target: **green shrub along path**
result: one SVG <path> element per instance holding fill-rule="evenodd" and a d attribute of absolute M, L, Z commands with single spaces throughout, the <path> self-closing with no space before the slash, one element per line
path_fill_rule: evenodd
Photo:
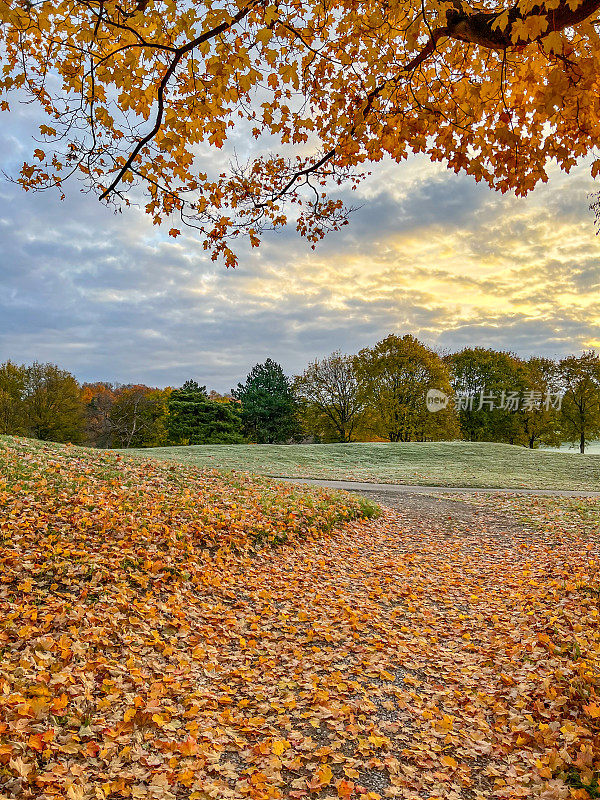
<path fill-rule="evenodd" d="M 600 456 L 529 449 L 519 446 L 491 443 L 453 442 L 433 442 L 429 443 L 370 443 L 291 445 L 202 445 L 155 448 L 121 451 L 130 455 L 165 459 L 206 468 L 242 471 L 272 477 L 329 479 L 365 482 L 482 488 L 520 488 L 593 491 L 600 490 Z"/>

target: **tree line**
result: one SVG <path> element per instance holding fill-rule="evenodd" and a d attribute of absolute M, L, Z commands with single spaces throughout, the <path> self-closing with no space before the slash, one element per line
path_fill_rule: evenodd
<path fill-rule="evenodd" d="M 338 351 L 310 363 L 302 374 L 289 379 L 280 365 L 270 359 L 254 367 L 243 382 L 223 396 L 190 379 L 178 388 L 102 382 L 79 384 L 73 375 L 53 364 L 18 365 L 8 360 L 0 365 L 0 433 L 107 448 L 153 447 L 166 445 L 258 443 L 384 441 L 398 442 L 443 440 L 496 441 L 533 447 L 576 441 L 582 453 L 589 442 L 600 437 L 600 356 L 592 350 L 558 360 L 540 357 L 521 358 L 513 353 L 472 346 L 453 353 L 438 353 L 410 335 L 391 335 L 351 356 Z"/>

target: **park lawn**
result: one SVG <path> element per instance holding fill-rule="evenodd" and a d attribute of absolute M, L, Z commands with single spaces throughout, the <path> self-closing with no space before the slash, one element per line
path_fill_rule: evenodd
<path fill-rule="evenodd" d="M 493 443 L 449 442 L 427 443 L 370 443 L 291 445 L 208 445 L 154 448 L 121 452 L 137 456 L 165 459 L 199 467 L 241 471 L 272 477 L 314 478 L 386 483 L 493 488 L 520 488 L 565 489 L 591 491 L 600 490 L 600 456 L 527 449 L 523 447 Z"/>

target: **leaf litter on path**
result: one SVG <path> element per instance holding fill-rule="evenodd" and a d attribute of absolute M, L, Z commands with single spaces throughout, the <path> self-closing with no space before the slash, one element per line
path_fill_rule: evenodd
<path fill-rule="evenodd" d="M 208 518 L 197 528 L 192 506 L 183 520 L 176 516 L 162 467 L 128 465 L 122 478 L 140 494 L 136 506 L 129 489 L 105 499 L 106 483 L 98 478 L 96 462 L 89 462 L 90 475 L 70 491 L 67 477 L 83 472 L 54 455 L 65 489 L 37 487 L 35 468 L 25 490 L 2 494 L 2 572 L 0 576 L 0 792 L 9 797 L 114 800 L 119 797 L 206 800 L 210 798 L 444 798 L 593 798 L 600 764 L 599 589 L 597 574 L 598 529 L 525 527 L 484 512 L 458 515 L 435 499 L 389 510 L 379 520 L 346 522 L 325 533 L 294 521 L 282 546 L 243 547 L 241 531 L 254 525 L 259 506 L 250 483 L 224 493 L 213 473 Z M 230 545 L 208 549 L 195 541 L 209 529 Z M 219 528 L 223 503 L 232 514 L 235 548 L 227 524 Z M 196 512 L 203 508 L 200 479 L 196 474 Z"/>

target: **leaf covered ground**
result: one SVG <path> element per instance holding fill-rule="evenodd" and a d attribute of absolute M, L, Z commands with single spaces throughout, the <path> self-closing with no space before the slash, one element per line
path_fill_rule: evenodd
<path fill-rule="evenodd" d="M 348 497 L 281 487 L 154 463 L 123 462 L 111 456 L 5 440 L 2 451 L 0 590 L 0 796 L 113 800 L 122 797 L 176 800 L 219 798 L 445 798 L 585 798 L 597 796 L 600 765 L 600 586 L 597 575 L 600 532 L 593 514 L 581 525 L 530 504 L 527 521 L 499 497 L 495 508 L 432 498 L 416 510 L 408 503 L 369 521 L 358 517 L 369 508 Z"/>

